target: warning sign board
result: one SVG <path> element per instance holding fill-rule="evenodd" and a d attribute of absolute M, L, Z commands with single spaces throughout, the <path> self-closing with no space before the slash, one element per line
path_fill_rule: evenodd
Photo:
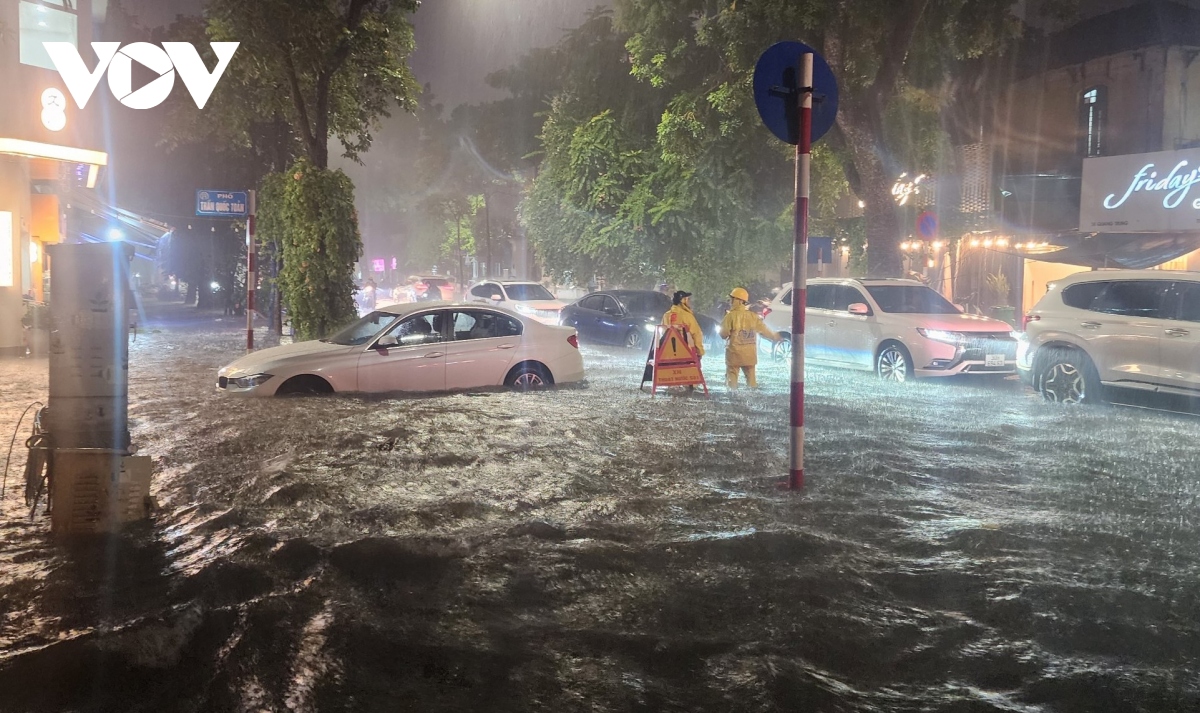
<path fill-rule="evenodd" d="M 700 366 L 700 358 L 695 349 L 686 341 L 683 331 L 677 327 L 661 325 L 655 330 L 655 338 L 651 348 L 650 360 L 643 378 L 643 385 L 648 379 L 652 384 L 652 395 L 656 394 L 659 387 L 686 386 L 701 386 L 707 396 L 708 392 Z"/>

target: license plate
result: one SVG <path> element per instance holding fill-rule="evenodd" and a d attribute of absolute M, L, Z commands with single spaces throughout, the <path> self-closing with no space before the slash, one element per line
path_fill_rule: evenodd
<path fill-rule="evenodd" d="M 1001 354 L 988 354 L 985 358 L 985 367 L 1003 367 L 1005 364 L 1005 355 Z"/>

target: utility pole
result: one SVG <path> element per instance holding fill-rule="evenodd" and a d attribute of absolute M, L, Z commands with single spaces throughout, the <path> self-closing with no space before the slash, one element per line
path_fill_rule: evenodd
<path fill-rule="evenodd" d="M 484 194 L 485 202 L 485 225 L 486 255 L 487 263 L 485 267 L 485 277 L 491 278 L 492 254 L 492 249 L 490 229 L 489 195 L 485 190 Z"/>
<path fill-rule="evenodd" d="M 460 289 L 466 290 L 466 282 L 464 272 L 463 252 L 461 238 L 461 227 L 462 213 L 456 214 L 456 244 L 458 277 Z"/>

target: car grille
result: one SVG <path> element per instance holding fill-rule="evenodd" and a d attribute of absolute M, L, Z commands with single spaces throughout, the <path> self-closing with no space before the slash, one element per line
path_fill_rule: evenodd
<path fill-rule="evenodd" d="M 553 309 L 536 309 L 535 313 L 537 317 L 549 319 L 555 319 L 559 317 L 561 311 Z"/>
<path fill-rule="evenodd" d="M 981 333 L 977 334 L 969 334 L 965 343 L 962 361 L 983 361 L 988 354 L 1003 354 L 1007 360 L 1015 360 L 1016 354 L 1017 340 L 1008 333 Z"/>

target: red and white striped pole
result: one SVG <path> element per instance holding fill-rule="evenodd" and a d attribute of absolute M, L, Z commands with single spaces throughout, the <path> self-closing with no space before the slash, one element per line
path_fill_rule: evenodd
<path fill-rule="evenodd" d="M 788 487 L 794 490 L 803 488 L 804 427 L 805 319 L 807 271 L 808 209 L 810 193 L 810 157 L 811 149 L 814 54 L 803 53 L 800 60 L 801 69 L 799 103 L 799 130 L 795 166 L 795 198 L 793 267 L 791 401 L 790 405 L 791 427 L 791 457 Z"/>
<path fill-rule="evenodd" d="M 247 294 L 246 306 L 247 326 L 247 350 L 251 352 L 254 348 L 254 327 L 253 322 L 254 316 L 257 275 L 256 234 L 256 192 L 252 189 L 248 194 L 247 249 L 247 276 L 246 280 Z"/>

